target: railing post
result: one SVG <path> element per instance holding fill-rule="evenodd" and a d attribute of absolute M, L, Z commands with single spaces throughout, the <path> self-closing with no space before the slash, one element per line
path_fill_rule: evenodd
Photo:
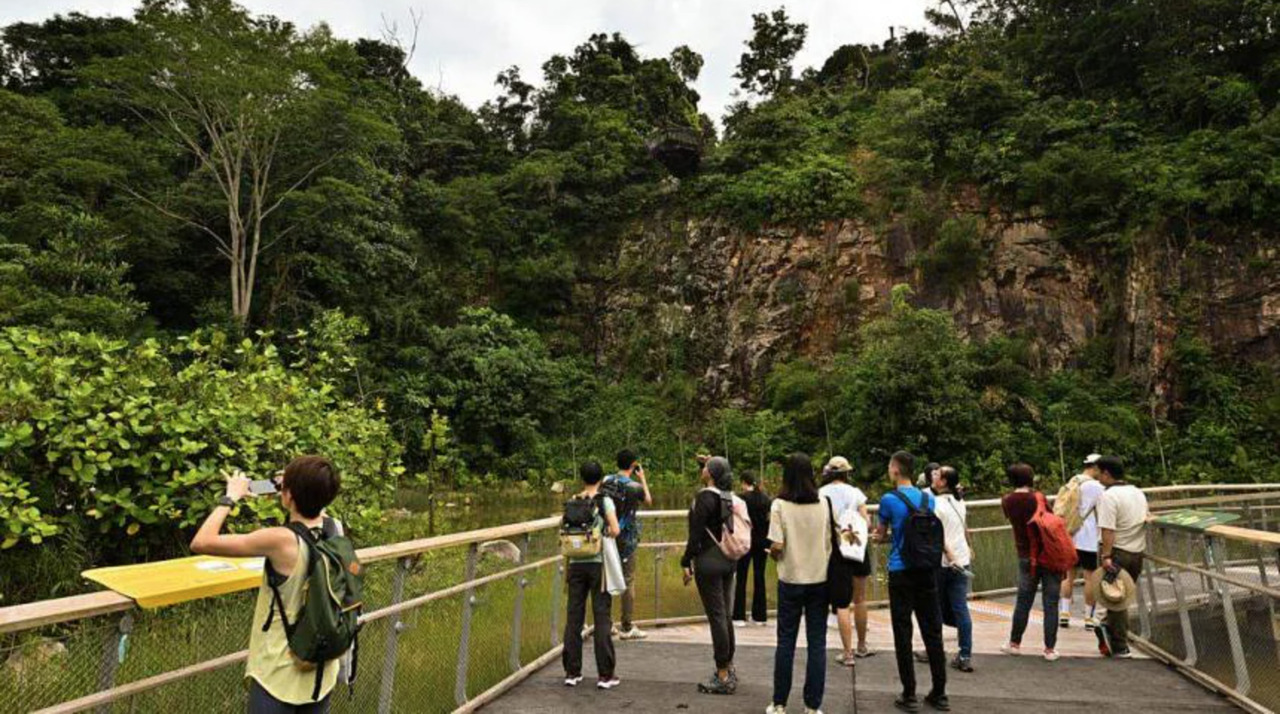
<path fill-rule="evenodd" d="M 475 601 L 475 589 L 469 589 L 464 592 L 455 686 L 455 702 L 459 707 L 467 701 L 467 676 L 469 660 L 469 650 L 472 613 Z M 478 544 L 473 543 L 469 546 L 465 570 L 464 582 L 470 581 L 474 579 L 477 567 L 478 555 Z"/>
<path fill-rule="evenodd" d="M 1182 586 L 1181 575 L 1175 568 L 1170 567 L 1170 578 L 1174 592 L 1184 643 L 1185 656 L 1184 663 L 1189 667 L 1194 667 L 1198 658 L 1193 629 Z"/>
<path fill-rule="evenodd" d="M 1159 608 L 1159 599 L 1155 588 L 1153 563 L 1144 569 L 1145 578 L 1151 599 L 1149 606 L 1149 618 L 1143 624 L 1143 636 L 1149 638 L 1151 634 L 1151 620 L 1158 616 Z M 1155 540 L 1151 528 L 1147 528 L 1145 533 L 1146 541 L 1146 552 L 1155 553 Z M 1142 589 L 1138 587 L 1139 593 Z"/>
<path fill-rule="evenodd" d="M 518 671 L 521 667 L 522 633 L 523 605 L 524 591 L 528 583 L 527 577 L 521 573 L 516 583 L 516 590 L 513 611 L 512 638 L 509 659 L 509 663 L 513 672 Z M 519 563 L 523 564 L 527 561 L 530 548 L 531 536 L 527 532 L 523 537 L 520 547 L 521 555 Z"/>
<path fill-rule="evenodd" d="M 561 640 L 560 623 L 560 614 L 564 605 L 561 601 L 561 593 L 564 576 L 564 560 L 562 559 L 556 563 L 553 574 L 551 604 L 551 637 L 550 641 L 553 646 L 560 644 Z"/>
<path fill-rule="evenodd" d="M 661 619 L 660 601 L 661 581 L 661 568 L 662 562 L 665 558 L 665 551 L 661 548 L 654 548 L 654 579 L 653 598 L 654 602 L 653 613 L 653 618 L 657 620 Z"/>
<path fill-rule="evenodd" d="M 1236 679 L 1236 690 L 1242 695 L 1247 695 L 1250 689 L 1251 682 L 1235 612 L 1230 586 L 1219 581 L 1216 585 L 1221 601 L 1233 662 Z M 1214 538 L 1206 534 L 1204 539 L 1206 559 L 1214 570 L 1221 574 L 1225 574 L 1225 565 L 1222 558 L 1214 553 Z M 1224 542 L 1223 553 L 1227 550 Z"/>
<path fill-rule="evenodd" d="M 116 674 L 120 665 L 123 661 L 127 650 L 129 635 L 133 628 L 134 620 L 132 613 L 126 612 L 119 620 L 114 632 L 108 637 L 104 643 L 97 684 L 97 691 L 104 691 L 110 689 L 114 686 Z M 96 711 L 100 714 L 105 714 L 111 710 L 111 704 L 98 707 Z"/>
<path fill-rule="evenodd" d="M 1135 584 L 1136 594 L 1136 604 L 1138 611 L 1140 623 L 1140 630 L 1144 639 L 1151 637 L 1151 615 L 1148 609 L 1147 598 L 1144 594 L 1143 579 L 1140 578 Z M 1156 596 L 1152 588 L 1150 596 L 1153 601 Z M 1148 578 L 1148 585 L 1151 583 Z"/>
<path fill-rule="evenodd" d="M 389 630 L 386 637 L 378 703 L 378 714 L 389 714 L 392 710 L 398 648 L 398 635 L 405 627 L 400 615 L 396 614 L 389 625 Z M 410 557 L 398 558 L 392 584 L 391 604 L 399 604 L 402 600 L 406 576 L 412 562 Z"/>

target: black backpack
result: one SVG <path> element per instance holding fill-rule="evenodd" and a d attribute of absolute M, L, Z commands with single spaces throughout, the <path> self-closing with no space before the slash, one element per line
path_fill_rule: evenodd
<path fill-rule="evenodd" d="M 595 525 L 597 513 L 603 514 L 603 510 L 600 506 L 600 499 L 598 495 L 594 498 L 573 497 L 564 503 L 561 527 L 561 534 L 578 534 L 590 532 Z"/>
<path fill-rule="evenodd" d="M 903 493 L 895 489 L 891 493 L 899 498 L 908 509 L 908 515 L 903 524 L 900 556 L 905 567 L 910 570 L 921 569 L 936 569 L 940 567 L 943 550 L 944 532 L 943 524 L 928 506 L 928 498 L 922 493 L 920 507 L 915 506 Z"/>
<path fill-rule="evenodd" d="M 600 495 L 607 496 L 613 500 L 618 520 L 622 522 L 630 518 L 638 508 L 640 502 L 631 491 L 621 481 L 617 475 L 612 475 L 607 477 L 601 482 Z"/>

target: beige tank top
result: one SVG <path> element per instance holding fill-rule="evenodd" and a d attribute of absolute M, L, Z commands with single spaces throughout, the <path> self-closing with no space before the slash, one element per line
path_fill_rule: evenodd
<path fill-rule="evenodd" d="M 263 628 L 274 605 L 273 595 L 267 580 L 268 574 L 264 567 L 263 581 L 259 589 L 254 614 L 245 677 L 254 680 L 274 698 L 287 704 L 300 705 L 311 703 L 315 685 L 315 665 L 296 660 L 289 651 L 284 624 L 277 610 L 266 633 Z M 310 548 L 299 538 L 298 562 L 279 590 L 290 624 L 295 621 L 304 601 L 306 579 L 305 566 Z M 319 698 L 323 699 L 335 687 L 338 677 L 340 659 L 326 663 Z"/>

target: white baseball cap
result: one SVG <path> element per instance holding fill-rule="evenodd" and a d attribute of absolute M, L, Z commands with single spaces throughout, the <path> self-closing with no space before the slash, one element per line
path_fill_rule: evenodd
<path fill-rule="evenodd" d="M 1102 454 L 1092 453 L 1087 456 L 1084 460 L 1083 464 L 1087 466 L 1094 465 L 1102 458 Z"/>

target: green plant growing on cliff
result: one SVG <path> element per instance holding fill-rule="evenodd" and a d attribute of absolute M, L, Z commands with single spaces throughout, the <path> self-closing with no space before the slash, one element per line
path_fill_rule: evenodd
<path fill-rule="evenodd" d="M 956 294 L 965 283 L 972 281 L 978 276 L 985 263 L 985 249 L 982 239 L 982 222 L 979 218 L 971 216 L 947 218 L 940 226 L 936 237 L 929 247 L 915 256 L 914 263 L 922 272 L 924 285 L 940 288 L 942 292 L 950 296 Z"/>

